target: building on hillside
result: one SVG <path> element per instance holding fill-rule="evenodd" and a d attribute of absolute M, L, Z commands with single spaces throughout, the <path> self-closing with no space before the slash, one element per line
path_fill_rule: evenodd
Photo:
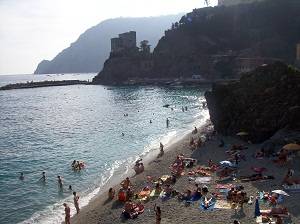
<path fill-rule="evenodd" d="M 218 0 L 218 5 L 221 6 L 228 6 L 240 4 L 244 4 L 256 2 L 261 1 L 265 1 L 263 0 Z"/>
<path fill-rule="evenodd" d="M 237 57 L 235 60 L 235 64 L 234 69 L 237 75 L 238 74 L 249 72 L 255 69 L 260 66 L 267 64 L 273 63 L 277 61 L 281 61 L 281 59 L 273 58 L 266 58 L 262 57 L 248 58 Z"/>
<path fill-rule="evenodd" d="M 126 50 L 136 49 L 136 33 L 135 31 L 131 31 L 129 32 L 128 32 L 120 34 L 119 35 L 118 37 L 114 38 L 111 39 L 111 52 L 116 53 L 116 52 L 120 52 Z"/>

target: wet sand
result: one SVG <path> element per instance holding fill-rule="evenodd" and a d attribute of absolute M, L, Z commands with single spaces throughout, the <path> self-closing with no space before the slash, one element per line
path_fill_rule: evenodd
<path fill-rule="evenodd" d="M 146 224 L 155 223 L 155 213 L 153 210 L 154 204 L 161 206 L 162 214 L 162 219 L 161 223 L 170 224 L 190 223 L 213 224 L 219 224 L 232 223 L 236 219 L 243 223 L 255 223 L 254 214 L 255 206 L 246 204 L 243 212 L 232 210 L 234 209 L 216 209 L 213 211 L 204 211 L 199 209 L 199 201 L 187 207 L 184 202 L 180 202 L 176 197 L 163 202 L 160 197 L 145 203 L 145 211 L 135 219 L 125 220 L 120 219 L 124 204 L 115 199 L 111 201 L 107 199 L 107 192 L 94 198 L 86 207 L 82 208 L 80 214 L 73 217 L 71 223 L 78 224 L 97 224 L 137 223 Z M 130 178 L 136 192 L 138 192 L 146 185 L 146 179 L 147 175 L 159 177 L 165 174 L 170 174 L 169 166 L 172 164 L 178 154 L 182 153 L 186 156 L 198 159 L 198 165 L 207 165 L 208 158 L 216 162 L 227 159 L 226 148 L 233 144 L 247 144 L 236 138 L 219 136 L 214 136 L 199 149 L 192 151 L 189 145 L 189 140 L 191 136 L 195 137 L 206 134 L 208 130 L 203 130 L 195 135 L 189 134 L 179 141 L 169 146 L 163 157 L 154 160 L 146 164 L 145 170 L 143 173 Z M 249 149 L 243 150 L 247 160 L 240 163 L 239 166 L 238 176 L 247 175 L 252 174 L 251 167 L 258 167 L 265 166 L 268 170 L 265 175 L 273 175 L 276 179 L 258 182 L 239 183 L 235 181 L 229 182 L 235 184 L 241 184 L 244 186 L 248 196 L 256 196 L 257 191 L 268 191 L 278 189 L 282 189 L 281 184 L 282 179 L 287 170 L 287 166 L 281 167 L 277 166 L 269 159 L 258 160 L 252 157 L 255 150 L 259 149 L 259 145 L 247 145 Z M 285 201 L 283 205 L 287 207 L 291 215 L 291 223 L 300 224 L 300 193 L 294 193 L 289 197 L 285 197 Z M 193 189 L 195 183 L 189 182 L 187 174 L 177 179 L 176 183 L 173 187 L 179 191 L 184 191 L 187 189 Z M 300 178 L 300 162 L 298 157 L 288 165 L 295 169 L 295 176 Z M 214 173 L 211 183 L 207 185 L 211 191 L 215 190 L 217 177 Z M 223 148 L 218 147 L 220 138 L 224 139 L 225 145 Z M 261 209 L 266 209 L 271 208 L 267 205 L 260 205 Z M 121 186 L 117 184 L 114 188 L 117 192 Z M 185 169 L 186 174 L 189 169 Z"/>

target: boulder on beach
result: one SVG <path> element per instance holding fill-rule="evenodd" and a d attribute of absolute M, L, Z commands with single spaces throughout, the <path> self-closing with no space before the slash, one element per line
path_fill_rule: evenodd
<path fill-rule="evenodd" d="M 262 142 L 274 135 L 278 131 L 283 128 L 294 131 L 300 129 L 300 72 L 292 67 L 280 62 L 277 62 L 273 64 L 261 66 L 252 72 L 244 74 L 239 81 L 214 84 L 211 91 L 206 92 L 205 96 L 206 98 L 212 123 L 217 131 L 222 134 L 231 135 L 243 129 L 249 133 L 248 139 L 257 142 Z"/>

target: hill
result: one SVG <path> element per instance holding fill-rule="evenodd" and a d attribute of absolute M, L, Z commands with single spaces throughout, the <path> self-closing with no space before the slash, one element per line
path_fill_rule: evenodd
<path fill-rule="evenodd" d="M 167 30 L 150 56 L 145 57 L 136 55 L 128 56 L 112 57 L 107 60 L 104 68 L 94 80 L 94 83 L 121 83 L 133 78 L 158 78 L 162 77 L 167 78 L 188 78 L 195 74 L 199 75 L 204 79 L 212 80 L 220 78 L 239 78 L 241 73 L 250 71 L 262 64 L 267 64 L 279 60 L 288 63 L 294 63 L 296 52 L 296 45 L 300 40 L 300 1 L 296 0 L 268 0 L 264 1 L 230 6 L 221 6 L 196 9 L 181 18 L 179 22 L 175 23 L 172 29 Z M 122 70 L 118 70 L 115 63 L 122 64 Z M 146 63 L 150 65 L 146 70 L 143 65 Z"/>
<path fill-rule="evenodd" d="M 165 30 L 171 27 L 172 22 L 177 21 L 183 14 L 179 14 L 177 15 L 172 15 L 155 17 L 135 18 L 119 18 L 106 20 L 91 28 L 86 31 L 72 44 L 61 52 L 52 60 L 44 60 L 40 62 L 35 71 L 34 74 L 63 73 L 84 73 L 97 72 L 102 69 L 104 61 L 108 58 L 110 50 L 110 39 L 120 33 L 130 30 L 136 30 L 138 33 L 137 40 L 140 41 L 145 39 L 149 40 L 151 45 L 155 46 L 163 34 Z"/>

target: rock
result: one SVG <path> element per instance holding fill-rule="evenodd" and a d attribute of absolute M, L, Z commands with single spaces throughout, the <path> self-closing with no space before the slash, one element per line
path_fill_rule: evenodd
<path fill-rule="evenodd" d="M 271 137 L 279 130 L 285 128 L 291 130 L 300 130 L 300 90 L 299 86 L 300 82 L 300 72 L 291 67 L 279 62 L 273 64 L 259 67 L 254 71 L 250 73 L 244 74 L 238 82 L 218 83 L 212 86 L 212 91 L 208 91 L 205 95 L 212 122 L 218 132 L 225 134 L 234 134 L 242 130 L 246 131 L 250 134 L 249 139 L 254 142 L 261 142 Z"/>

